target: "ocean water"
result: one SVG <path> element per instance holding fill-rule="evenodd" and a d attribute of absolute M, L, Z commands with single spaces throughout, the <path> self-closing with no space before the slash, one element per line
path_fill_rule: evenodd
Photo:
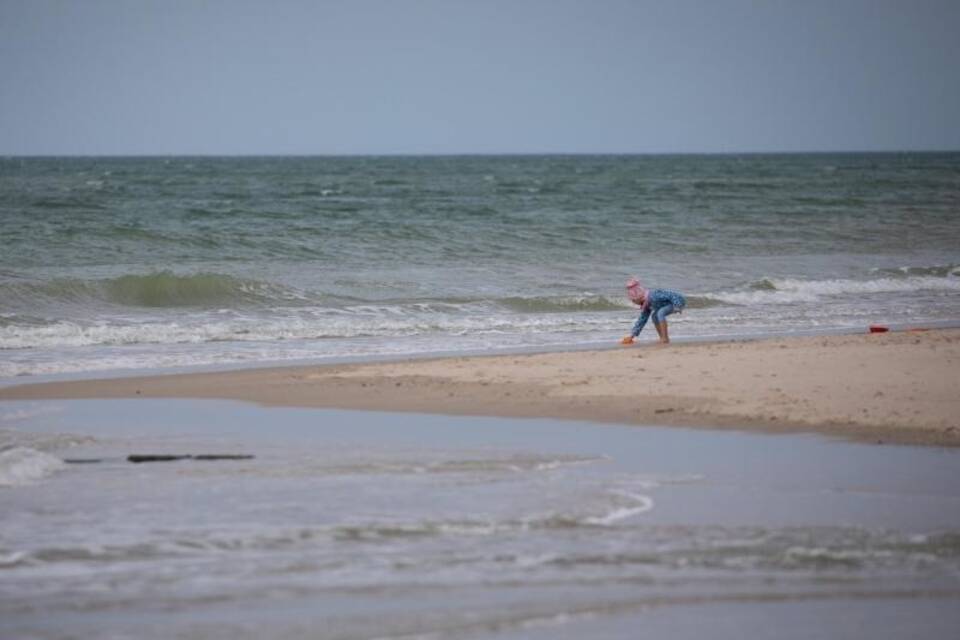
<path fill-rule="evenodd" d="M 364 639 L 709 638 L 859 639 L 952 638 L 960 624 L 960 452 L 929 447 L 890 447 L 833 441 L 814 435 L 775 435 L 602 425 L 566 421 L 473 418 L 262 407 L 218 401 L 91 400 L 2 403 L 0 416 L 0 638 Z M 253 454 L 253 459 L 130 464 L 130 454 Z"/>
<path fill-rule="evenodd" d="M 955 324 L 960 316 L 960 153 L 831 155 L 165 158 L 0 158 L 0 377 L 108 370 L 379 357 L 504 349 L 545 349 L 611 344 L 628 330 L 636 314 L 622 294 L 624 280 L 637 274 L 648 286 L 678 289 L 688 296 L 689 308 L 671 321 L 677 339 L 866 329 L 873 322 L 904 327 Z"/>

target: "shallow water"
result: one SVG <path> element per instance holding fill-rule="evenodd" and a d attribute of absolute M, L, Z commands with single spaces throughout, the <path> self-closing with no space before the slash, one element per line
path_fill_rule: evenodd
<path fill-rule="evenodd" d="M 565 422 L 270 408 L 214 401 L 107 401 L 3 402 L 0 414 L 0 637 L 373 638 L 525 638 L 634 637 L 640 628 L 657 637 L 945 637 L 960 624 L 960 451 L 853 444 L 810 435 L 767 435 Z M 129 453 L 254 453 L 253 460 L 130 464 Z M 64 459 L 94 459 L 99 463 L 63 464 Z"/>

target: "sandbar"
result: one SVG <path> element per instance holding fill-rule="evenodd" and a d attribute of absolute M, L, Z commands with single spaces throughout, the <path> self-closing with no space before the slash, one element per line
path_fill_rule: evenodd
<path fill-rule="evenodd" d="M 117 398 L 212 398 L 238 400 L 270 405 L 467 415 L 564 418 L 628 424 L 814 432 L 871 442 L 951 446 L 960 446 L 960 328 L 939 330 L 678 343 L 665 346 L 649 343 L 588 351 L 431 358 L 384 362 L 282 367 L 23 384 L 0 389 L 0 399 Z"/>

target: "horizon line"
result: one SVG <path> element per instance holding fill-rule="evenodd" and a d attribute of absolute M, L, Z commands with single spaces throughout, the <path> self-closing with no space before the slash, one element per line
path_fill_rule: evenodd
<path fill-rule="evenodd" d="M 285 152 L 247 153 L 51 153 L 0 153 L 0 159 L 38 158 L 312 158 L 389 157 L 519 157 L 610 156 L 635 157 L 642 156 L 724 156 L 747 155 L 755 156 L 770 155 L 840 155 L 895 154 L 916 153 L 921 154 L 960 153 L 960 149 L 915 149 L 896 149 L 867 150 L 859 149 L 831 150 L 802 150 L 760 151 L 754 150 L 732 151 L 665 151 L 565 152 L 561 151 L 537 152 L 397 152 L 289 153 Z"/>

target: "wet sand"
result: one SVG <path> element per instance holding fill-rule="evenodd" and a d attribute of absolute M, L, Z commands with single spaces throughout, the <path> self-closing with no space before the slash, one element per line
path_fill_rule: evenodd
<path fill-rule="evenodd" d="M 960 329 L 941 330 L 673 344 L 665 347 L 649 343 L 603 350 L 426 359 L 393 362 L 272 368 L 28 384 L 0 389 L 0 399 L 109 398 L 213 398 L 242 400 L 271 405 L 470 415 L 565 418 L 631 424 L 816 432 L 867 441 L 960 446 Z"/>

